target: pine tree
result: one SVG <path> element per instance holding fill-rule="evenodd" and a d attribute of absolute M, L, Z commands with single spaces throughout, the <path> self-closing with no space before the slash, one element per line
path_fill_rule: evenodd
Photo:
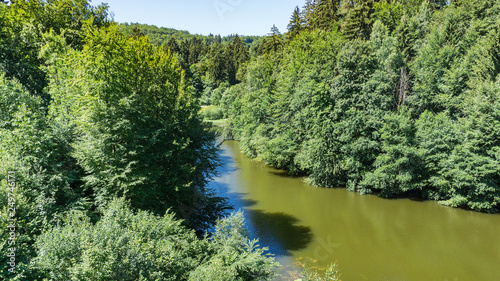
<path fill-rule="evenodd" d="M 207 69 L 207 73 L 211 81 L 217 86 L 226 79 L 226 72 L 227 74 L 226 67 L 227 65 L 224 47 L 220 43 L 216 42 L 216 43 L 212 44 L 210 52 L 210 58 Z"/>
<path fill-rule="evenodd" d="M 340 0 L 314 0 L 314 10 L 311 16 L 309 26 L 312 28 L 316 28 L 324 30 L 332 30 L 335 22 L 338 20 L 338 12 L 340 4 Z"/>
<path fill-rule="evenodd" d="M 310 27 L 311 19 L 316 6 L 315 1 L 311 0 L 306 0 L 306 2 L 302 10 L 302 15 L 301 15 L 304 21 L 304 25 L 307 27 Z"/>
<path fill-rule="evenodd" d="M 238 70 L 240 64 L 247 60 L 246 46 L 241 40 L 239 36 L 235 35 L 232 40 L 230 44 L 226 46 L 224 53 L 225 70 L 225 74 L 227 81 L 228 79 L 229 84 L 233 85 L 237 83 L 236 78 L 236 74 Z"/>
<path fill-rule="evenodd" d="M 276 52 L 282 49 L 283 45 L 283 43 L 281 33 L 277 27 L 274 24 L 270 32 L 263 42 L 263 43 L 264 52 Z"/>
<path fill-rule="evenodd" d="M 248 49 L 246 45 L 241 39 L 238 35 L 235 35 L 231 44 L 231 48 L 234 50 L 235 56 L 235 60 L 238 64 L 246 62 L 249 58 Z"/>
<path fill-rule="evenodd" d="M 298 6 L 297 6 L 294 11 L 291 18 L 290 22 L 287 27 L 288 31 L 287 36 L 287 41 L 290 41 L 298 35 L 304 28 L 304 20 L 301 15 L 301 12 Z"/>
<path fill-rule="evenodd" d="M 359 0 L 355 1 L 343 1 L 341 8 L 341 13 L 344 18 L 342 26 L 342 32 L 347 38 L 352 39 L 357 38 L 364 39 L 368 39 L 370 35 L 373 22 L 372 15 L 374 12 L 374 5 L 377 0 Z"/>
<path fill-rule="evenodd" d="M 168 41 L 166 45 L 166 49 L 170 50 L 171 53 L 179 53 L 181 50 L 177 41 L 174 37 L 171 37 Z"/>

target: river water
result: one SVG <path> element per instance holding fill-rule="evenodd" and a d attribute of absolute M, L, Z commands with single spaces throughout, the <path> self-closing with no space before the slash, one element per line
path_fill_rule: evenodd
<path fill-rule="evenodd" d="M 236 210 L 242 210 L 251 236 L 260 240 L 260 245 L 267 247 L 285 267 L 282 273 L 285 277 L 295 260 L 316 266 L 327 266 L 332 263 L 337 263 L 343 281 L 368 280 L 449 280 L 500 281 L 500 215 L 484 214 L 441 206 L 435 202 L 420 202 L 409 199 L 388 200 L 372 195 L 362 195 L 342 189 L 315 188 L 304 183 L 302 178 L 289 177 L 282 171 L 270 168 L 241 154 L 236 141 L 227 141 L 222 144 L 221 156 L 223 163 L 219 170 L 219 176 L 209 185 L 220 195 L 227 197 Z"/>

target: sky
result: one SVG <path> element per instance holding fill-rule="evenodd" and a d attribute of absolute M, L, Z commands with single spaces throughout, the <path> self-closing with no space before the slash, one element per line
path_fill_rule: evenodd
<path fill-rule="evenodd" d="M 215 35 L 219 34 L 225 36 L 230 34 L 249 35 L 266 35 L 274 24 L 279 28 L 281 32 L 285 32 L 295 6 L 303 7 L 305 0 L 141 0 L 91 0 L 92 5 L 97 5 L 103 2 L 108 4 L 113 15 L 114 20 L 120 23 L 141 23 L 189 31 L 192 34 L 198 34 L 207 35 L 211 33 Z"/>

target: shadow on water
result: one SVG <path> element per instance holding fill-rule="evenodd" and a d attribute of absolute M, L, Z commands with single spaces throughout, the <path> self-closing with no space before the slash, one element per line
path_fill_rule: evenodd
<path fill-rule="evenodd" d="M 277 256 L 291 256 L 290 251 L 300 250 L 306 248 L 313 239 L 313 236 L 310 227 L 299 225 L 299 220 L 294 216 L 284 213 L 275 213 L 265 212 L 261 210 L 251 209 L 259 203 L 253 199 L 249 199 L 247 194 L 233 191 L 230 185 L 225 183 L 214 181 L 209 184 L 210 188 L 214 189 L 217 195 L 227 198 L 229 204 L 234 208 L 233 211 L 242 211 L 245 219 L 245 225 L 249 232 L 251 239 L 259 239 L 259 245 L 269 248 L 268 252 Z"/>
<path fill-rule="evenodd" d="M 251 239 L 258 239 L 261 246 L 269 248 L 268 252 L 277 256 L 288 256 L 292 255 L 290 251 L 296 251 L 306 248 L 313 239 L 313 235 L 310 227 L 299 225 L 299 220 L 295 217 L 289 214 L 281 212 L 276 213 L 264 211 L 256 208 L 259 202 L 249 198 L 249 194 L 238 188 L 238 178 L 237 174 L 240 169 L 236 164 L 234 157 L 230 151 L 222 149 L 219 154 L 221 166 L 217 167 L 217 176 L 208 184 L 207 188 L 211 189 L 218 196 L 227 198 L 229 204 L 233 206 L 234 211 L 242 211 L 245 219 L 245 225 L 249 232 Z M 286 177 L 292 177 L 285 172 L 282 175 L 281 171 L 276 170 L 276 173 Z"/>
<path fill-rule="evenodd" d="M 260 210 L 254 210 L 250 209 L 245 211 L 247 220 L 251 225 L 250 230 L 255 238 L 259 238 L 260 244 L 269 248 L 269 252 L 278 256 L 289 256 L 291 255 L 290 251 L 294 251 L 301 250 L 307 247 L 313 238 L 313 235 L 310 227 L 298 225 L 299 220 L 293 216 L 285 213 L 271 213 Z"/>
<path fill-rule="evenodd" d="M 217 175 L 221 176 L 219 175 L 229 174 L 238 170 L 238 169 L 235 164 L 234 159 L 233 160 L 232 156 L 228 155 L 219 154 L 219 160 L 221 164 L 217 169 Z"/>

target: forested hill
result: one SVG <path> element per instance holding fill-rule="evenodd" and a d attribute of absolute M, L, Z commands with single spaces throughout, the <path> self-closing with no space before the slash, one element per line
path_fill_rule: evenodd
<path fill-rule="evenodd" d="M 212 34 L 206 35 L 192 34 L 188 31 L 180 30 L 169 28 L 137 23 L 125 23 L 120 25 L 120 29 L 126 34 L 130 35 L 134 33 L 141 33 L 148 36 L 153 45 L 166 45 L 171 38 L 174 38 L 178 41 L 190 40 L 194 38 L 200 39 L 207 44 L 211 44 L 216 42 L 221 43 L 227 43 L 231 42 L 236 34 L 227 36 L 214 35 Z M 263 37 L 259 36 L 249 36 L 239 35 L 242 41 L 250 47 L 256 46 L 262 41 Z"/>

